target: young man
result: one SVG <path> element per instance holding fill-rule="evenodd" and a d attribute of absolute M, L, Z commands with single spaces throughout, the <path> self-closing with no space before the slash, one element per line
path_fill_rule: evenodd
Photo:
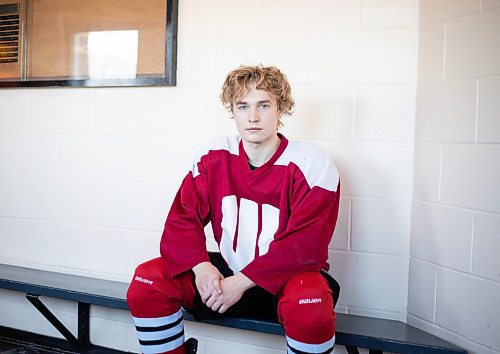
<path fill-rule="evenodd" d="M 246 66 L 230 71 L 224 82 L 221 99 L 226 108 L 232 112 L 239 135 L 216 139 L 200 151 L 183 181 L 169 212 L 160 244 L 161 256 L 139 266 L 128 291 L 127 297 L 143 353 L 196 353 L 195 342 L 192 338 L 185 343 L 181 306 L 198 318 L 223 314 L 275 318 L 284 326 L 289 353 L 332 353 L 335 339 L 335 321 L 334 302 L 328 276 L 328 248 L 338 216 L 340 185 L 338 173 L 327 154 L 309 142 L 290 142 L 278 132 L 283 115 L 290 115 L 294 104 L 287 78 L 276 67 Z M 221 255 L 207 252 L 204 228 L 210 221 Z"/>

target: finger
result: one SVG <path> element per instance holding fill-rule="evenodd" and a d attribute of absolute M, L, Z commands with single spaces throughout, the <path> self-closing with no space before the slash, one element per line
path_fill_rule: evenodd
<path fill-rule="evenodd" d="M 212 307 L 211 305 L 211 309 L 216 312 L 220 309 L 219 308 L 223 305 L 221 302 L 218 301 L 214 303 Z"/>
<path fill-rule="evenodd" d="M 208 279 L 204 282 L 203 286 L 203 290 L 207 299 L 213 292 L 213 287 L 211 282 L 212 281 Z"/>
<path fill-rule="evenodd" d="M 204 302 L 207 307 L 211 308 L 215 302 L 215 299 L 211 296 L 209 296 L 205 302 Z"/>
<path fill-rule="evenodd" d="M 219 300 L 218 298 L 218 294 L 214 292 L 212 292 L 209 296 L 205 304 L 206 304 L 206 306 L 210 308 Z"/>
<path fill-rule="evenodd" d="M 208 299 L 209 299 L 213 292 L 212 291 L 205 288 L 206 289 L 202 289 L 202 291 L 200 293 L 201 298 L 203 303 L 206 303 Z"/>
<path fill-rule="evenodd" d="M 211 293 L 211 297 L 216 301 L 221 302 L 223 302 L 222 294 L 218 292 L 214 289 L 213 289 Z"/>
<path fill-rule="evenodd" d="M 215 278 L 212 280 L 212 284 L 216 291 L 220 294 L 222 293 L 222 288 L 220 283 L 220 279 L 219 278 Z"/>
<path fill-rule="evenodd" d="M 227 310 L 227 306 L 224 304 L 219 308 L 218 312 L 222 314 L 223 313 Z"/>
<path fill-rule="evenodd" d="M 200 295 L 201 299 L 204 304 L 206 304 L 208 299 L 209 299 L 210 295 L 210 294 L 205 292 L 202 294 L 201 292 Z"/>

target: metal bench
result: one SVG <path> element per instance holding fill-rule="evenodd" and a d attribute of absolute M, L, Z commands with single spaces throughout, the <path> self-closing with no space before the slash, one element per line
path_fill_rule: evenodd
<path fill-rule="evenodd" d="M 27 298 L 69 342 L 80 352 L 95 352 L 95 347 L 90 341 L 90 305 L 97 305 L 124 310 L 128 310 L 125 296 L 128 284 L 119 282 L 34 269 L 0 264 L 0 288 L 25 293 Z M 337 314 L 336 329 L 336 344 L 345 346 L 349 354 L 359 353 L 358 348 L 367 348 L 370 354 L 379 354 L 383 352 L 406 353 L 466 354 L 466 351 L 431 334 L 399 321 L 344 314 Z M 64 326 L 40 300 L 40 296 L 56 298 L 78 302 L 78 332 L 75 336 Z M 280 335 L 284 334 L 282 326 L 278 323 L 242 318 L 224 318 L 220 319 L 200 321 L 208 324 Z M 185 311 L 185 320 L 194 321 L 193 317 Z M 4 332 L 13 333 L 4 327 L 0 327 L 0 337 Z M 99 347 L 98 353 L 103 353 L 103 348 Z M 108 352 L 119 353 L 115 349 Z"/>

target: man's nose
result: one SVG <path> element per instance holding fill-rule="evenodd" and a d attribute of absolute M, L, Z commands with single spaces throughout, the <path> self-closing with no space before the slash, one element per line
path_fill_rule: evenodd
<path fill-rule="evenodd" d="M 255 109 L 251 109 L 249 117 L 249 121 L 252 122 L 259 122 L 260 120 L 260 115 L 258 109 L 257 109 L 253 108 Z"/>

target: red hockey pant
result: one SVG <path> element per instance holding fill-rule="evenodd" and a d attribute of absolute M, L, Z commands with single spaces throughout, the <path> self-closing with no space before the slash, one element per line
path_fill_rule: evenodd
<path fill-rule="evenodd" d="M 194 299 L 197 292 L 194 282 L 194 274 L 190 271 L 181 274 L 173 278 L 169 274 L 165 261 L 160 257 L 139 265 L 127 293 L 127 299 L 136 327 L 141 348 L 144 353 L 167 353 L 184 354 L 184 331 L 181 307 L 188 309 L 193 307 Z M 333 303 L 332 292 L 327 282 L 319 272 L 309 272 L 300 274 L 290 279 L 277 296 L 278 304 L 277 311 L 279 320 L 285 331 L 288 347 L 288 353 L 332 353 L 335 337 L 335 314 L 333 310 Z"/>

